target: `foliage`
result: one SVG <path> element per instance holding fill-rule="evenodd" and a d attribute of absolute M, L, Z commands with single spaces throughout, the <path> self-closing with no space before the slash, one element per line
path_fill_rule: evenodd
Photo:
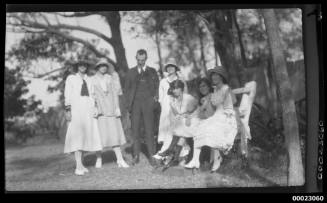
<path fill-rule="evenodd" d="M 22 98 L 28 91 L 27 85 L 31 82 L 24 79 L 20 67 L 16 67 L 15 69 L 11 69 L 6 66 L 5 69 L 5 79 L 4 84 L 5 82 L 4 91 L 4 115 L 5 119 L 10 119 L 16 116 L 23 116 L 25 112 L 30 111 L 38 110 L 38 106 L 41 104 L 41 100 L 35 100 L 35 97 L 31 96 L 31 97 L 26 99 Z"/>

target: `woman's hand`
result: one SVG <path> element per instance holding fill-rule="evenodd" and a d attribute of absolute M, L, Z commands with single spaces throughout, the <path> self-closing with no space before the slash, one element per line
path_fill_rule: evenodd
<path fill-rule="evenodd" d="M 185 125 L 188 126 L 192 125 L 191 124 L 191 118 L 190 117 L 186 117 L 185 121 Z"/>
<path fill-rule="evenodd" d="M 66 120 L 70 122 L 72 117 L 71 115 L 71 111 L 69 110 L 70 111 L 66 111 L 65 114 Z"/>
<path fill-rule="evenodd" d="M 170 105 L 172 113 L 175 115 L 178 115 L 179 114 L 177 110 L 171 105 Z"/>
<path fill-rule="evenodd" d="M 233 112 L 230 110 L 225 110 L 224 113 L 226 116 L 226 117 L 231 118 L 233 116 Z"/>
<path fill-rule="evenodd" d="M 95 118 L 97 118 L 99 114 L 98 110 L 95 106 L 93 114 L 94 119 Z"/>
<path fill-rule="evenodd" d="M 208 102 L 207 98 L 206 97 L 202 97 L 204 98 L 201 98 L 200 102 L 202 106 L 206 105 Z"/>
<path fill-rule="evenodd" d="M 121 112 L 119 108 L 116 108 L 115 112 L 115 116 L 118 117 L 122 116 L 121 115 Z"/>

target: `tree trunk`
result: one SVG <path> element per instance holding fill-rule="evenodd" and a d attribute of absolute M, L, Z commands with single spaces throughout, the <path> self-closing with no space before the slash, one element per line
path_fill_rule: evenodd
<path fill-rule="evenodd" d="M 215 44 L 214 46 L 214 50 L 215 58 L 215 66 L 218 66 L 218 55 Z"/>
<path fill-rule="evenodd" d="M 280 98 L 280 91 L 277 87 L 277 83 L 276 74 L 274 70 L 273 69 L 273 64 L 271 60 L 268 60 L 268 73 L 269 79 L 271 86 L 270 91 L 272 94 L 273 104 L 272 108 L 273 112 L 272 116 L 273 115 L 275 119 L 278 119 L 282 117 L 282 110 Z"/>
<path fill-rule="evenodd" d="M 204 44 L 203 42 L 204 34 L 201 27 L 199 27 L 199 38 L 200 46 L 201 56 L 201 60 L 203 68 L 203 72 L 205 73 L 207 72 L 207 68 L 206 63 L 204 49 Z"/>
<path fill-rule="evenodd" d="M 121 36 L 121 32 L 120 28 L 121 18 L 119 12 L 120 11 L 111 11 L 109 12 L 104 12 L 103 14 L 110 27 L 111 33 L 111 44 L 113 48 L 116 59 L 116 63 L 117 65 L 116 69 L 119 74 L 119 75 L 123 77 L 129 68 L 128 65 L 126 57 L 125 48 L 124 48 Z"/>
<path fill-rule="evenodd" d="M 233 22 L 237 31 L 238 38 L 239 42 L 241 55 L 242 61 L 242 63 L 245 69 L 247 66 L 247 62 L 245 53 L 245 49 L 243 45 L 242 38 L 242 32 L 238 24 L 237 19 L 236 10 L 231 10 L 232 14 Z"/>
<path fill-rule="evenodd" d="M 155 41 L 157 48 L 158 57 L 159 61 L 159 70 L 160 70 L 159 72 L 161 77 L 163 78 L 163 70 L 164 72 L 163 67 L 162 58 L 160 44 L 160 35 L 157 31 L 155 34 Z"/>
<path fill-rule="evenodd" d="M 276 74 L 276 79 L 278 87 L 280 91 L 280 100 L 282 105 L 283 111 L 283 118 L 284 134 L 287 148 L 288 152 L 289 161 L 288 172 L 288 186 L 299 186 L 304 184 L 304 170 L 302 162 L 301 151 L 300 146 L 299 131 L 297 119 L 296 110 L 291 87 L 290 81 L 287 70 L 287 66 L 283 52 L 278 31 L 279 29 L 277 20 L 273 9 L 263 9 L 262 12 L 264 18 L 268 39 L 270 45 L 270 49 L 273 59 L 274 70 Z"/>
<path fill-rule="evenodd" d="M 229 81 L 232 88 L 237 88 L 241 86 L 240 84 L 244 83 L 239 76 L 239 67 L 237 63 L 234 55 L 234 51 L 232 29 L 232 25 L 231 16 L 229 11 L 219 11 L 221 12 L 216 12 L 213 19 L 207 19 L 212 20 L 214 25 L 211 31 L 213 34 L 215 49 L 216 49 L 221 60 L 221 64 L 225 67 L 229 75 L 230 81 Z"/>

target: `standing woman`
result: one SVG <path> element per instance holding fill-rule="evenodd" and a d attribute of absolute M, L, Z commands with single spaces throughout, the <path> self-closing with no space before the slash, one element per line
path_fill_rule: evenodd
<path fill-rule="evenodd" d="M 65 141 L 64 153 L 69 153 L 74 152 L 76 164 L 75 175 L 83 175 L 89 170 L 85 168 L 82 162 L 82 151 L 98 151 L 102 149 L 97 124 L 95 119 L 93 118 L 97 116 L 97 111 L 94 100 L 91 96 L 94 90 L 91 78 L 86 75 L 88 64 L 85 62 L 80 62 L 76 64 L 77 73 L 68 76 L 65 82 L 65 87 L 64 94 L 65 100 L 66 118 L 69 122 Z"/>
<path fill-rule="evenodd" d="M 113 65 L 107 63 L 105 59 L 101 59 L 96 65 L 96 73 L 93 78 L 94 86 L 94 92 L 93 96 L 95 99 L 98 110 L 98 115 L 97 120 L 101 139 L 101 143 L 103 148 L 108 147 L 112 147 L 115 153 L 117 160 L 118 167 L 122 167 L 125 168 L 129 167 L 127 163 L 124 160 L 122 155 L 120 146 L 126 143 L 125 137 L 120 118 L 121 114 L 119 104 L 119 89 L 112 76 L 107 74 L 108 68 Z M 101 168 L 102 164 L 101 151 L 96 152 L 97 158 L 95 168 Z"/>
<path fill-rule="evenodd" d="M 211 147 L 214 151 L 214 161 L 213 166 L 211 170 L 212 172 L 217 171 L 219 167 L 222 160 L 220 155 L 220 151 L 226 154 L 233 146 L 235 137 L 237 133 L 237 124 L 233 107 L 232 93 L 231 90 L 227 84 L 227 74 L 224 68 L 220 67 L 216 67 L 216 68 L 209 70 L 208 73 L 214 87 L 214 92 L 211 94 L 210 99 L 211 104 L 215 106 L 216 109 L 214 115 L 204 120 L 202 120 L 196 125 L 192 126 L 190 131 L 193 135 L 194 145 L 193 157 L 189 164 L 185 165 L 186 168 L 199 168 L 199 159 L 200 151 L 202 146 L 207 146 Z"/>
<path fill-rule="evenodd" d="M 167 64 L 166 64 L 164 68 L 167 75 L 167 76 L 160 81 L 159 86 L 159 95 L 158 102 L 160 103 L 161 109 L 159 125 L 158 138 L 158 143 L 162 143 L 163 144 L 160 150 L 153 157 L 157 159 L 161 159 L 162 157 L 158 154 L 166 150 L 169 146 L 172 140 L 171 122 L 170 113 L 170 95 L 168 95 L 168 91 L 171 83 L 176 80 L 180 78 L 179 77 L 176 72 L 180 70 L 173 59 L 169 59 Z"/>

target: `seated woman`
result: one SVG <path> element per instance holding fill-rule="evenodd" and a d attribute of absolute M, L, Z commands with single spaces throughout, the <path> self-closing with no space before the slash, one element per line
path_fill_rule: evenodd
<path fill-rule="evenodd" d="M 160 160 L 164 157 L 159 156 L 159 154 L 168 149 L 169 146 L 172 140 L 171 122 L 170 109 L 170 99 L 171 95 L 168 95 L 168 91 L 170 87 L 170 83 L 174 81 L 175 80 L 180 79 L 179 75 L 176 73 L 180 70 L 176 63 L 174 59 L 169 59 L 167 64 L 165 65 L 164 69 L 167 76 L 160 81 L 159 86 L 159 98 L 158 100 L 160 104 L 161 110 L 159 123 L 158 134 L 158 143 L 162 144 L 161 148 L 153 157 Z"/>
<path fill-rule="evenodd" d="M 211 103 L 210 100 L 210 95 L 213 91 L 213 89 L 210 80 L 207 78 L 202 78 L 198 81 L 197 86 L 197 87 L 199 94 L 199 110 L 198 115 L 199 119 L 206 119 L 210 117 L 214 114 L 215 108 Z M 200 162 L 206 164 L 208 164 L 212 162 L 212 151 L 209 146 L 205 146 L 201 148 L 200 158 Z"/>
<path fill-rule="evenodd" d="M 220 67 L 217 67 L 208 71 L 208 73 L 214 87 L 214 91 L 210 97 L 210 101 L 216 108 L 214 115 L 204 120 L 200 121 L 188 129 L 190 134 L 192 134 L 194 142 L 194 146 L 193 157 L 191 161 L 184 167 L 189 168 L 199 168 L 200 164 L 199 162 L 199 158 L 201 147 L 206 146 L 211 147 L 214 151 L 214 161 L 213 166 L 211 170 L 213 172 L 219 169 L 222 158 L 221 159 L 220 152 L 221 151 L 226 154 L 232 147 L 234 142 L 235 137 L 237 133 L 237 125 L 235 117 L 235 113 L 233 109 L 233 104 L 231 91 L 227 83 L 227 74 L 224 68 Z"/>
<path fill-rule="evenodd" d="M 178 165 L 179 161 L 179 156 L 182 150 L 186 145 L 185 138 L 193 136 L 187 132 L 192 123 L 194 124 L 198 122 L 197 102 L 194 97 L 184 92 L 184 82 L 180 80 L 174 80 L 170 85 L 169 94 L 171 95 L 170 100 L 170 110 L 171 128 L 173 135 L 173 137 L 168 149 L 161 153 L 158 154 L 163 157 L 173 154 L 173 159 L 167 164 L 165 168 L 167 168 L 174 165 Z"/>

